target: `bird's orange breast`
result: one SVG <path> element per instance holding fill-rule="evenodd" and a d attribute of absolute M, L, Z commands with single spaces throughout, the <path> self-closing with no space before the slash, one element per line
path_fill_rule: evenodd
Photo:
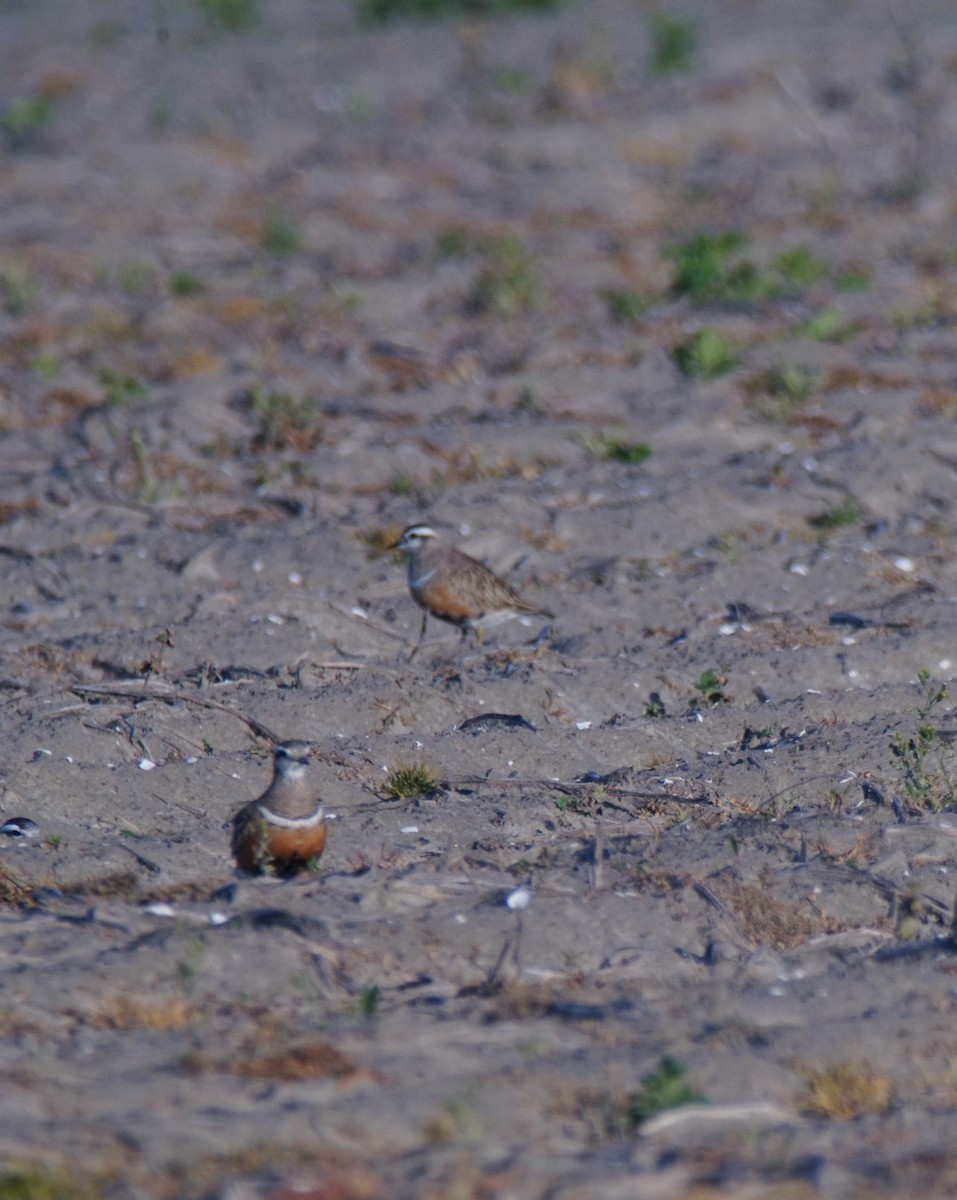
<path fill-rule="evenodd" d="M 273 824 L 255 804 L 240 811 L 235 820 L 233 838 L 233 850 L 237 863 L 242 870 L 254 874 L 272 871 L 281 875 L 293 874 L 311 863 L 321 855 L 326 843 L 328 828 L 325 820 L 306 828 L 293 828 Z"/>

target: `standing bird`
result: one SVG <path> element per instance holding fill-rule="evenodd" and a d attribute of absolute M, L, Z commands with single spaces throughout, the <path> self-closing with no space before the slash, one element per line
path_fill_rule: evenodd
<path fill-rule="evenodd" d="M 241 808 L 233 819 L 232 849 L 240 869 L 251 874 L 269 873 L 288 878 L 304 868 L 312 868 L 324 849 L 328 828 L 323 818 L 324 811 L 310 779 L 311 770 L 310 745 L 303 741 L 286 741 L 275 748 L 273 779 L 263 795 Z"/>
<path fill-rule="evenodd" d="M 477 642 L 481 645 L 482 635 L 480 621 L 490 625 L 516 615 L 538 615 L 553 619 L 554 613 L 529 603 L 518 592 L 480 561 L 454 548 L 439 546 L 437 533 L 429 525 L 417 524 L 406 528 L 392 548 L 408 552 L 408 584 L 412 597 L 424 611 L 418 639 L 410 655 L 411 662 L 424 637 L 428 615 L 457 625 L 465 637 L 470 629 L 474 630 Z"/>

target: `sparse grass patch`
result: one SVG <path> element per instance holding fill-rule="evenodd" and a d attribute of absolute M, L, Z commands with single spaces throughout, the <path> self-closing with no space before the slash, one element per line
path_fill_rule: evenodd
<path fill-rule="evenodd" d="M 792 411 L 806 403 L 821 380 L 819 374 L 808 368 L 794 364 L 777 364 L 753 375 L 745 383 L 745 391 L 748 398 L 748 406 L 755 415 L 774 424 L 779 424 L 785 421 Z"/>
<path fill-rule="evenodd" d="M 323 424 L 316 399 L 311 396 L 296 398 L 285 392 L 266 392 L 254 387 L 245 398 L 250 412 L 259 423 L 250 443 L 255 451 L 276 451 L 291 450 L 301 454 L 311 450 L 322 440 Z"/>
<path fill-rule="evenodd" d="M 26 270 L 17 263 L 8 262 L 0 265 L 0 302 L 9 317 L 21 317 L 34 303 L 37 289 Z"/>
<path fill-rule="evenodd" d="M 698 50 L 698 36 L 695 24 L 690 20 L 672 17 L 666 13 L 659 11 L 652 14 L 648 25 L 652 43 L 648 61 L 649 70 L 656 74 L 666 74 L 686 71 L 691 68 Z"/>
<path fill-rule="evenodd" d="M 630 442 L 613 435 L 602 434 L 597 436 L 584 436 L 581 440 L 582 446 L 591 457 L 633 465 L 639 465 L 650 459 L 652 452 L 650 445 L 644 442 Z"/>
<path fill-rule="evenodd" d="M 429 765 L 423 761 L 414 763 L 399 764 L 388 773 L 382 792 L 389 798 L 399 800 L 432 796 L 439 780 Z"/>
<path fill-rule="evenodd" d="M 695 1103 L 704 1103 L 704 1097 L 685 1080 L 686 1068 L 671 1057 L 664 1057 L 656 1068 L 643 1079 L 641 1088 L 628 1098 L 626 1113 L 627 1122 L 633 1128 L 639 1126 L 657 1113 L 686 1104 Z"/>
<path fill-rule="evenodd" d="M 0 1200 L 80 1200 L 95 1195 L 90 1188 L 74 1179 L 69 1179 L 54 1169 L 39 1165 L 18 1166 L 7 1164 L 0 1166 Z"/>
<path fill-rule="evenodd" d="M 599 295 L 605 303 L 610 318 L 617 323 L 625 323 L 637 320 L 647 312 L 652 303 L 650 299 L 633 289 L 608 287 L 600 290 Z"/>
<path fill-rule="evenodd" d="M 529 311 L 535 307 L 539 298 L 539 284 L 531 255 L 519 237 L 509 234 L 487 242 L 483 249 L 485 264 L 474 281 L 467 298 L 466 307 L 472 313 L 493 313 L 503 317 L 513 317 Z"/>
<path fill-rule="evenodd" d="M 107 403 L 114 407 L 121 408 L 129 407 L 137 400 L 145 398 L 148 394 L 148 389 L 139 379 L 132 375 L 105 369 L 100 372 L 98 378 L 105 391 L 105 396 Z"/>
<path fill-rule="evenodd" d="M 848 495 L 839 504 L 824 512 L 808 518 L 808 522 L 813 528 L 822 532 L 828 532 L 859 523 L 863 515 L 862 509 L 854 497 Z"/>
<path fill-rule="evenodd" d="M 896 731 L 889 747 L 905 794 L 922 808 L 938 811 L 957 802 L 957 792 L 952 773 L 953 747 L 939 736 L 939 729 L 931 718 L 947 698 L 947 685 L 934 683 L 927 668 L 918 672 L 917 682 L 922 691 L 922 697 L 915 711 L 917 725 L 913 735 L 908 736 L 900 731 Z"/>
<path fill-rule="evenodd" d="M 701 694 L 707 704 L 711 706 L 730 702 L 731 696 L 724 690 L 728 679 L 710 667 L 703 672 L 694 686 Z"/>
<path fill-rule="evenodd" d="M 737 360 L 727 339 L 717 330 L 711 327 L 705 327 L 695 333 L 685 342 L 675 347 L 673 354 L 674 360 L 683 374 L 692 379 L 707 380 L 713 379 L 734 369 L 737 364 Z"/>
<path fill-rule="evenodd" d="M 863 1061 L 845 1060 L 824 1068 L 805 1068 L 803 1072 L 806 1082 L 806 1089 L 800 1100 L 801 1109 L 809 1115 L 835 1120 L 851 1120 L 864 1115 L 885 1113 L 891 1107 L 893 1087 L 890 1077 L 875 1070 L 872 1065 Z"/>
<path fill-rule="evenodd" d="M 393 548 L 401 533 L 399 526 L 394 524 L 372 527 L 362 531 L 358 534 L 359 540 L 375 554 L 379 555 L 393 552 Z"/>
<path fill-rule="evenodd" d="M 209 24 L 230 31 L 243 31 L 251 28 L 259 22 L 260 16 L 258 0 L 196 0 L 197 6 Z"/>
<path fill-rule="evenodd" d="M 443 259 L 462 257 L 470 253 L 473 247 L 468 233 L 460 227 L 453 226 L 439 232 L 436 237 L 436 254 L 438 258 Z"/>
<path fill-rule="evenodd" d="M 98 1028 L 117 1030 L 145 1029 L 156 1031 L 169 1031 L 183 1029 L 201 1017 L 200 1011 L 182 997 L 157 999 L 117 994 L 103 999 L 88 1023 Z"/>
<path fill-rule="evenodd" d="M 302 245 L 301 233 L 298 227 L 286 214 L 274 209 L 269 211 L 263 219 L 260 230 L 260 243 L 267 252 L 277 257 L 288 257 L 300 250 Z"/>
<path fill-rule="evenodd" d="M 175 272 L 169 282 L 170 291 L 175 297 L 184 298 L 196 295 L 205 291 L 205 285 L 199 277 L 187 271 Z"/>
<path fill-rule="evenodd" d="M 831 342 L 842 342 L 853 336 L 856 331 L 856 326 L 845 318 L 844 314 L 832 307 L 825 307 L 820 309 L 798 327 L 795 332 L 799 336 L 805 336 L 818 341 Z"/>
<path fill-rule="evenodd" d="M 49 123 L 52 115 L 52 104 L 50 98 L 42 94 L 11 101 L 0 115 L 0 126 L 11 148 L 16 149 L 23 149 L 29 146 Z"/>
<path fill-rule="evenodd" d="M 789 291 L 801 290 L 826 274 L 826 266 L 808 247 L 800 246 L 781 252 L 772 259 L 769 267 L 761 267 L 743 254 L 749 239 L 737 230 L 714 235 L 699 232 L 683 242 L 666 247 L 664 254 L 674 262 L 671 286 L 672 294 L 688 297 L 697 304 L 714 303 L 743 304 L 772 298 Z"/>

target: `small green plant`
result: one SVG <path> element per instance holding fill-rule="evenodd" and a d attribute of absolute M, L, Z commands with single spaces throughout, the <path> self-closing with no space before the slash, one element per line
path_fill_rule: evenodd
<path fill-rule="evenodd" d="M 436 253 L 439 259 L 462 257 L 468 254 L 472 248 L 468 233 L 460 227 L 453 226 L 440 231 L 436 237 Z"/>
<path fill-rule="evenodd" d="M 21 1166 L 6 1164 L 0 1167 L 0 1200 L 76 1200 L 90 1194 L 87 1188 L 79 1186 L 74 1182 L 45 1167 L 39 1165 Z"/>
<path fill-rule="evenodd" d="M 683 374 L 692 379 L 709 380 L 731 371 L 737 364 L 737 360 L 727 339 L 717 330 L 712 327 L 704 327 L 691 336 L 687 341 L 675 347 L 673 354 L 674 360 Z"/>
<path fill-rule="evenodd" d="M 393 799 L 404 800 L 432 795 L 436 789 L 438 780 L 431 768 L 423 760 L 415 763 L 399 764 L 389 772 L 383 789 L 386 796 Z"/>
<path fill-rule="evenodd" d="M 169 282 L 170 291 L 175 297 L 184 298 L 202 293 L 206 289 L 203 281 L 197 276 L 187 271 L 175 272 Z"/>
<path fill-rule="evenodd" d="M 828 268 L 823 262 L 815 257 L 812 251 L 806 246 L 799 246 L 777 255 L 773 263 L 773 268 L 786 283 L 804 287 L 825 275 Z"/>
<path fill-rule="evenodd" d="M 22 148 L 28 146 L 49 123 L 52 113 L 52 106 L 50 100 L 41 94 L 12 101 L 0 115 L 0 125 L 12 148 Z"/>
<path fill-rule="evenodd" d="M 296 225 L 284 214 L 277 210 L 270 210 L 264 218 L 260 232 L 260 241 L 263 248 L 269 253 L 278 257 L 287 257 L 299 251 L 302 245 L 301 233 Z"/>
<path fill-rule="evenodd" d="M 825 307 L 820 309 L 798 327 L 797 334 L 811 338 L 818 341 L 833 342 L 845 341 L 855 333 L 856 328 L 840 311 L 832 307 Z"/>
<path fill-rule="evenodd" d="M 148 389 L 139 379 L 132 375 L 112 371 L 107 369 L 100 372 L 98 377 L 100 383 L 105 390 L 107 403 L 118 408 L 124 408 L 130 406 L 137 400 L 144 398 L 148 395 Z"/>
<path fill-rule="evenodd" d="M 505 235 L 486 244 L 484 250 L 485 264 L 475 279 L 467 299 L 467 309 L 476 313 L 494 313 L 503 317 L 513 317 L 534 308 L 539 296 L 539 286 L 531 255 L 520 239 L 514 235 Z"/>
<path fill-rule="evenodd" d="M 618 462 L 630 465 L 640 465 L 653 455 L 650 445 L 644 442 L 630 442 L 615 436 L 603 434 L 595 437 L 587 436 L 582 438 L 582 444 L 587 453 L 594 458 Z"/>
<path fill-rule="evenodd" d="M 255 451 L 292 450 L 301 453 L 311 450 L 320 442 L 323 434 L 323 424 L 316 399 L 309 395 L 298 400 L 285 392 L 266 392 L 254 387 L 248 395 L 249 409 L 258 420 L 258 427 L 252 438 L 251 446 Z"/>
<path fill-rule="evenodd" d="M 838 274 L 834 280 L 834 286 L 838 291 L 847 292 L 862 291 L 870 288 L 871 274 L 866 268 L 850 266 L 846 268 Z"/>
<path fill-rule="evenodd" d="M 381 1000 L 381 990 L 379 985 L 374 984 L 362 990 L 359 999 L 359 1010 L 361 1015 L 367 1017 L 371 1017 L 375 1015 L 379 1008 Z"/>
<path fill-rule="evenodd" d="M 947 697 L 947 685 L 932 683 L 928 669 L 918 671 L 917 683 L 924 693 L 916 709 L 917 725 L 914 735 L 908 736 L 900 731 L 895 732 L 890 748 L 900 777 L 902 787 L 907 796 L 922 807 L 937 811 L 957 802 L 957 791 L 948 767 L 948 745 L 938 736 L 938 729 L 930 718 Z"/>
<path fill-rule="evenodd" d="M 749 400 L 749 407 L 757 416 L 776 424 L 785 421 L 792 411 L 807 402 L 819 381 L 819 375 L 809 368 L 794 364 L 779 364 L 770 367 L 750 377 L 745 384 L 745 390 Z"/>
<path fill-rule="evenodd" d="M 241 31 L 251 28 L 259 22 L 260 14 L 257 0 L 197 0 L 197 5 L 209 24 L 230 31 Z"/>
<path fill-rule="evenodd" d="M 856 524 L 861 520 L 863 514 L 860 506 L 853 496 L 848 495 L 839 504 L 824 512 L 808 518 L 809 524 L 814 528 L 823 532 L 832 531 Z"/>
<path fill-rule="evenodd" d="M 703 672 L 694 686 L 699 691 L 706 702 L 713 706 L 718 704 L 729 703 L 731 698 L 724 690 L 728 680 L 713 669 L 709 668 Z"/>
<path fill-rule="evenodd" d="M 651 71 L 657 74 L 665 74 L 686 71 L 691 68 L 698 46 L 698 38 L 695 24 L 688 20 L 671 17 L 662 12 L 655 12 L 650 19 L 651 48 L 648 65 Z"/>
<path fill-rule="evenodd" d="M 652 301 L 633 289 L 605 288 L 600 290 L 599 295 L 606 305 L 610 318 L 617 323 L 624 323 L 636 321 L 649 309 Z"/>
<path fill-rule="evenodd" d="M 51 351 L 43 351 L 36 356 L 31 365 L 33 370 L 40 379 L 47 383 L 51 382 L 59 372 L 59 364 L 55 354 Z"/>
<path fill-rule="evenodd" d="M 626 1120 L 631 1127 L 638 1127 L 657 1113 L 686 1104 L 704 1103 L 704 1097 L 685 1080 L 686 1069 L 671 1057 L 664 1057 L 656 1069 L 644 1078 L 641 1088 L 629 1097 L 626 1110 Z"/>
<path fill-rule="evenodd" d="M 729 266 L 729 260 L 747 244 L 747 239 L 735 230 L 716 235 L 698 233 L 683 242 L 667 247 L 663 253 L 674 262 L 671 290 L 675 295 L 686 295 L 699 304 L 720 299 L 740 298 L 739 293 L 747 277 L 753 273 L 754 267 L 748 263 Z"/>
<path fill-rule="evenodd" d="M 5 312 L 12 317 L 22 316 L 32 305 L 36 296 L 36 286 L 22 267 L 14 263 L 0 264 L 0 301 Z"/>

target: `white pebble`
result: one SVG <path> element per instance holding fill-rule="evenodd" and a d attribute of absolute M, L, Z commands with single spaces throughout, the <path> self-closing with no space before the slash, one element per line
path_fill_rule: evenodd
<path fill-rule="evenodd" d="M 519 887 L 511 892 L 507 897 L 505 902 L 508 908 L 514 911 L 527 908 L 531 899 L 531 893 L 529 889 L 525 887 Z"/>
<path fill-rule="evenodd" d="M 142 758 L 137 764 L 139 768 L 144 771 L 149 771 L 154 770 L 157 764 L 147 758 Z"/>

